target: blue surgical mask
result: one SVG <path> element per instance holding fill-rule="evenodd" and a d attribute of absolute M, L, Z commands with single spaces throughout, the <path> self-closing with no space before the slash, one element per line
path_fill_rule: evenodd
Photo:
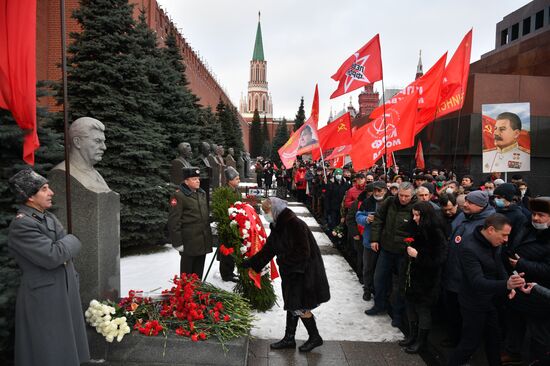
<path fill-rule="evenodd" d="M 275 223 L 273 218 L 271 214 L 264 213 L 263 215 L 267 222 L 271 224 L 274 224 Z"/>
<path fill-rule="evenodd" d="M 505 203 L 504 199 L 500 198 L 495 198 L 494 203 L 495 201 L 495 206 L 498 208 L 503 208 L 505 207 Z"/>

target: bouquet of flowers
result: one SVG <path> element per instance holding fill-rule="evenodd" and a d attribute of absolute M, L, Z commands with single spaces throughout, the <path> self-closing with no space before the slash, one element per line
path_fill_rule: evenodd
<path fill-rule="evenodd" d="M 130 327 L 142 334 L 150 336 L 166 335 L 169 330 L 174 331 L 177 336 L 189 337 L 193 341 L 201 341 L 213 336 L 219 339 L 225 349 L 224 342 L 233 338 L 249 334 L 253 319 L 249 303 L 239 295 L 227 292 L 206 283 L 202 283 L 195 274 L 187 275 L 183 273 L 181 277 L 176 276 L 172 279 L 173 287 L 162 291 L 161 295 L 155 298 L 143 296 L 143 292 L 131 290 L 127 297 L 122 298 L 117 304 L 93 300 L 86 312 L 86 320 L 91 325 L 111 343 L 115 337 L 120 342 L 125 334 L 130 333 Z"/>
<path fill-rule="evenodd" d="M 251 269 L 246 269 L 241 266 L 244 259 L 251 257 L 261 250 L 268 238 L 260 218 L 254 208 L 249 204 L 238 200 L 231 194 L 230 190 L 222 187 L 215 190 L 212 199 L 212 209 L 214 217 L 217 223 L 218 235 L 221 243 L 220 252 L 226 255 L 232 255 L 240 275 L 239 280 L 234 290 L 248 299 L 252 307 L 261 311 L 269 310 L 276 303 L 276 298 L 271 281 L 278 276 L 277 270 L 272 260 L 259 274 Z"/>
<path fill-rule="evenodd" d="M 340 239 L 344 237 L 344 229 L 343 225 L 338 225 L 333 229 L 331 234 L 332 234 L 333 237 Z"/>

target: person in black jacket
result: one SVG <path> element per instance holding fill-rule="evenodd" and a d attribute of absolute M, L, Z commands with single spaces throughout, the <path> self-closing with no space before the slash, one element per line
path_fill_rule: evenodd
<path fill-rule="evenodd" d="M 527 223 L 517 235 L 517 240 L 509 245 L 505 254 L 508 272 L 516 271 L 525 273 L 526 282 L 535 282 L 546 287 L 550 287 L 550 197 L 539 197 L 530 200 L 529 207 L 532 212 L 531 222 Z M 534 297 L 520 293 L 510 302 L 505 347 L 507 355 L 512 359 L 519 359 L 525 333 L 530 335 L 530 360 L 523 360 L 526 365 L 549 351 L 550 341 L 550 321 L 547 317 L 550 313 L 550 306 L 538 300 Z"/>
<path fill-rule="evenodd" d="M 405 289 L 406 306 L 410 332 L 408 337 L 398 344 L 406 347 L 405 352 L 410 353 L 418 353 L 420 349 L 424 347 L 431 325 L 431 311 L 438 298 L 442 266 L 446 256 L 446 238 L 439 217 L 430 202 L 421 201 L 414 204 L 412 208 L 414 227 L 413 241 L 407 248 L 408 259 Z"/>
<path fill-rule="evenodd" d="M 478 226 L 473 232 L 463 238 L 459 256 L 462 269 L 462 279 L 458 296 L 462 318 L 462 332 L 460 342 L 450 357 L 449 366 L 457 366 L 466 364 L 483 340 L 489 366 L 501 366 L 499 341 L 500 335 L 497 312 L 495 302 L 506 297 L 506 295 L 513 296 L 516 289 L 525 285 L 525 281 L 520 274 L 514 274 L 508 278 L 501 259 L 500 246 L 507 241 L 511 230 L 511 225 L 508 219 L 500 214 L 495 214 L 488 217 L 482 226 Z"/>
<path fill-rule="evenodd" d="M 326 219 L 329 231 L 331 231 L 341 223 L 341 217 L 340 210 L 342 202 L 346 192 L 351 187 L 352 186 L 343 179 L 343 170 L 339 168 L 334 170 L 333 175 L 334 180 L 330 183 L 327 186 L 325 194 L 325 202 Z"/>
<path fill-rule="evenodd" d="M 330 299 L 330 291 L 323 260 L 315 239 L 309 227 L 290 210 L 286 207 L 287 202 L 275 197 L 271 197 L 263 201 L 262 206 L 266 220 L 271 223 L 271 232 L 264 246 L 255 256 L 243 262 L 243 268 L 251 267 L 258 273 L 276 255 L 282 282 L 282 292 L 284 304 L 284 308 L 287 312 L 285 336 L 282 340 L 270 345 L 272 349 L 295 348 L 295 333 L 299 317 L 309 333 L 309 339 L 298 349 L 302 352 L 308 352 L 324 343 L 318 332 L 315 320 L 311 310 Z"/>
<path fill-rule="evenodd" d="M 512 230 L 507 245 L 513 244 L 518 233 L 528 220 L 523 213 L 521 207 L 515 203 L 517 190 L 515 185 L 508 183 L 503 183 L 494 190 L 494 202 L 497 213 L 501 213 L 509 219 L 512 225 Z"/>

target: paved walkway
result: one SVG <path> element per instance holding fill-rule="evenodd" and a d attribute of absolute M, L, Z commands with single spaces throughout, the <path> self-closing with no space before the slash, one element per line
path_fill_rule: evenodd
<path fill-rule="evenodd" d="M 333 340 L 325 341 L 323 345 L 306 354 L 300 353 L 298 349 L 288 350 L 271 350 L 268 345 L 276 339 L 265 340 L 256 338 L 251 340 L 249 349 L 248 360 L 248 366 L 287 365 L 329 365 L 333 366 L 346 365 L 383 366 L 427 365 L 420 356 L 406 354 L 396 341 L 386 342 L 346 341 Z M 299 217 L 305 221 L 314 233 L 326 262 L 329 256 L 340 256 L 339 252 L 331 246 L 326 244 L 329 240 L 305 206 L 296 202 L 290 202 L 289 206 Z M 352 315 L 357 318 L 345 323 L 352 333 L 357 332 L 357 327 L 365 333 L 365 339 L 376 338 L 377 329 L 370 329 L 371 333 L 369 336 L 369 329 L 365 327 L 368 318 L 362 313 Z M 282 338 L 285 324 L 281 324 L 280 329 L 274 330 L 273 333 L 280 333 Z M 350 339 L 349 334 L 342 334 L 342 339 Z M 304 341 L 298 340 L 296 344 L 300 345 Z M 387 316 L 386 322 L 388 326 L 390 320 Z M 368 303 L 364 303 L 366 308 Z"/>

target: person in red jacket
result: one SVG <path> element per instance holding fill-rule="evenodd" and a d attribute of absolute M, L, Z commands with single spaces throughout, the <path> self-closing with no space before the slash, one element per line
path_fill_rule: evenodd
<path fill-rule="evenodd" d="M 356 174 L 354 183 L 352 187 L 346 191 L 346 194 L 344 200 L 344 206 L 347 211 L 350 208 L 352 204 L 364 190 L 366 185 L 366 178 L 364 173 L 360 172 L 360 173 Z"/>
<path fill-rule="evenodd" d="M 297 192 L 297 197 L 299 202 L 305 203 L 307 182 L 305 177 L 306 175 L 306 168 L 302 165 L 300 165 L 300 166 L 296 172 L 294 179 Z"/>

